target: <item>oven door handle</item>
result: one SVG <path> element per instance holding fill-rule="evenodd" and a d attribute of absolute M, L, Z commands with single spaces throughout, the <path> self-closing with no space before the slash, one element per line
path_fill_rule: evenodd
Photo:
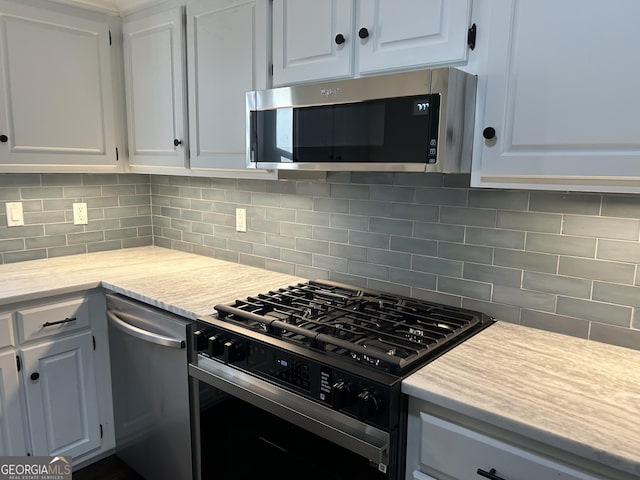
<path fill-rule="evenodd" d="M 189 364 L 189 375 L 231 395 L 303 428 L 308 431 L 364 457 L 376 463 L 380 471 L 385 471 L 388 464 L 389 434 L 375 427 L 368 425 L 316 402 L 210 359 L 199 355 L 197 365 Z"/>

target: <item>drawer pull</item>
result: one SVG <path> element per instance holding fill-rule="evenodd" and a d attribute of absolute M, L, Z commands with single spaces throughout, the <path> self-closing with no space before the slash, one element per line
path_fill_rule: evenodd
<path fill-rule="evenodd" d="M 70 317 L 68 317 L 63 320 L 56 321 L 52 322 L 46 322 L 43 324 L 43 328 L 56 325 L 72 322 L 77 320 L 77 318 L 75 317 L 68 318 Z"/>
<path fill-rule="evenodd" d="M 477 474 L 483 477 L 493 480 L 506 480 L 501 477 L 496 475 L 496 469 L 492 468 L 487 472 L 479 468 L 477 470 Z"/>

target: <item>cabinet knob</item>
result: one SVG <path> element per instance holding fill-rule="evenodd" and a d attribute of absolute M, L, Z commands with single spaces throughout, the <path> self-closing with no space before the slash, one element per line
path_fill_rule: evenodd
<path fill-rule="evenodd" d="M 362 27 L 359 31 L 358 34 L 359 38 L 364 39 L 365 39 L 369 36 L 369 32 L 367 28 L 366 27 Z"/>
<path fill-rule="evenodd" d="M 178 139 L 174 139 L 173 143 L 175 147 L 177 147 L 182 144 L 182 141 Z"/>
<path fill-rule="evenodd" d="M 346 39 L 344 35 L 342 34 L 337 34 L 335 38 L 335 42 L 337 45 L 341 45 L 345 43 Z"/>
<path fill-rule="evenodd" d="M 39 374 L 38 372 L 33 372 L 30 377 L 32 381 L 36 381 L 38 380 L 40 375 Z"/>
<path fill-rule="evenodd" d="M 488 140 L 495 138 L 496 134 L 496 130 L 492 127 L 486 127 L 483 131 L 483 137 Z"/>
<path fill-rule="evenodd" d="M 8 141 L 8 137 L 7 136 L 3 134 L 4 135 L 0 135 L 0 142 L 2 143 L 6 143 Z"/>

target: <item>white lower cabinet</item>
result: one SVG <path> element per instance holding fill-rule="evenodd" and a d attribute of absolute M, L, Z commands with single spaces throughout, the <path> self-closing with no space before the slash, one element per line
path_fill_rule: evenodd
<path fill-rule="evenodd" d="M 531 441 L 531 448 L 519 437 L 518 444 L 511 442 L 505 438 L 498 438 L 490 433 L 491 427 L 487 425 L 487 429 L 464 426 L 455 421 L 456 416 L 452 413 L 446 418 L 430 413 L 430 407 L 421 401 L 411 398 L 409 411 L 406 480 L 481 480 L 485 478 L 496 480 L 539 480 L 543 479 L 566 480 L 595 480 L 627 478 L 614 471 L 609 476 L 604 468 L 596 474 L 581 468 L 588 463 L 576 460 L 570 464 L 557 459 L 570 457 L 548 446 L 543 454 Z"/>
<path fill-rule="evenodd" d="M 42 342 L 22 350 L 24 365 L 24 378 L 30 434 L 34 455 L 62 455 L 75 457 L 100 447 L 100 424 L 98 415 L 92 333 L 88 331 L 73 336 Z"/>
<path fill-rule="evenodd" d="M 0 451 L 41 456 L 73 456 L 73 464 L 77 465 L 114 448 L 113 417 L 111 398 L 109 360 L 104 294 L 93 291 L 22 303 L 9 306 L 11 318 L 15 326 L 17 346 L 0 355 L 0 402 L 1 418 Z"/>
<path fill-rule="evenodd" d="M 26 455 L 28 451 L 26 441 L 25 443 L 23 415 L 24 409 L 20 390 L 16 354 L 13 349 L 9 349 L 0 354 L 0 456 L 7 456 Z"/>

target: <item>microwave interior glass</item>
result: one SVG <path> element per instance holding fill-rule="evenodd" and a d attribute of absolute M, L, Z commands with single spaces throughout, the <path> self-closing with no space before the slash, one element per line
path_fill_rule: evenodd
<path fill-rule="evenodd" d="M 348 162 L 395 163 L 435 163 L 437 159 L 440 94 L 427 94 L 423 95 L 390 98 L 339 104 L 277 108 L 250 112 L 251 137 L 251 156 L 260 163 Z"/>

